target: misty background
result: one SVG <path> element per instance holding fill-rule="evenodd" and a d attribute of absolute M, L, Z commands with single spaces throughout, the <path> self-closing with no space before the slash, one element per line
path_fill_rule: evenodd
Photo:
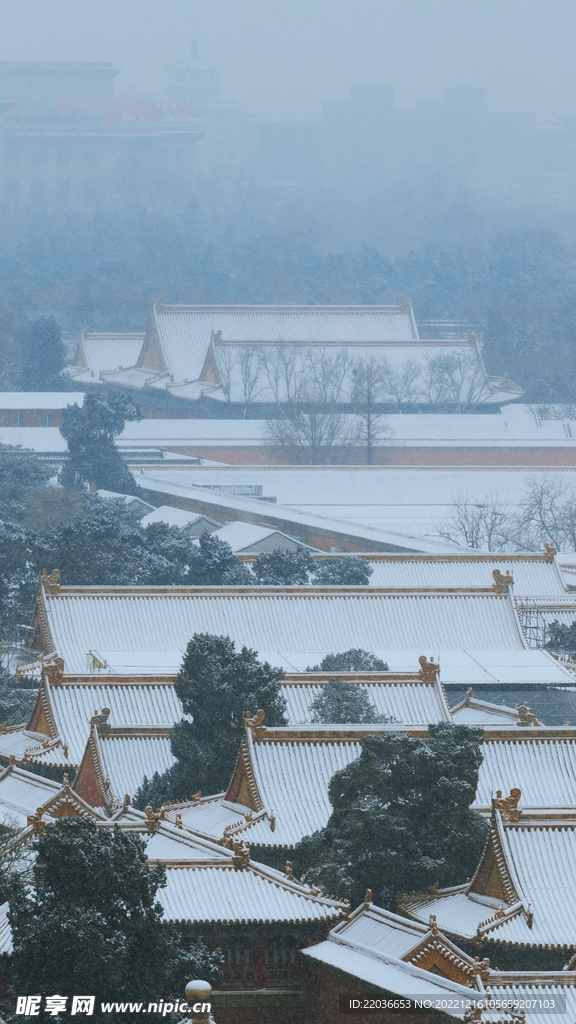
<path fill-rule="evenodd" d="M 179 303 L 387 303 L 409 295 L 424 336 L 479 331 L 489 372 L 510 375 L 534 401 L 571 401 L 576 381 L 576 78 L 573 49 L 576 9 L 568 0 L 485 0 L 481 5 L 445 0 L 347 0 L 281 3 L 181 0 L 99 0 L 97 5 L 66 0 L 23 0 L 0 6 L 0 343 L 4 362 L 16 359 L 22 318 L 53 315 L 71 343 L 79 330 L 144 330 L 153 296 Z"/>

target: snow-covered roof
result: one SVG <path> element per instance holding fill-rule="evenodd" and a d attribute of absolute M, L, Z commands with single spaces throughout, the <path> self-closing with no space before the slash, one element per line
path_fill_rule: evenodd
<path fill-rule="evenodd" d="M 397 533 L 385 525 L 381 528 L 352 521 L 343 515 L 320 514 L 307 508 L 303 510 L 275 504 L 275 498 L 265 503 L 257 497 L 246 496 L 262 494 L 261 485 L 237 483 L 228 484 L 224 480 L 215 487 L 212 483 L 203 484 L 201 480 L 191 485 L 174 482 L 159 466 L 153 468 L 135 469 L 133 474 L 138 485 L 146 491 L 165 497 L 172 497 L 186 504 L 191 510 L 211 508 L 226 511 L 230 518 L 249 520 L 253 518 L 272 527 L 293 531 L 298 529 L 330 537 L 361 542 L 364 550 L 383 550 L 436 553 L 459 550 L 458 545 L 448 543 L 440 538 L 419 535 L 403 528 L 403 524 L 397 523 Z M 308 482 L 313 489 L 314 483 L 311 477 Z"/>
<path fill-rule="evenodd" d="M 473 725 L 515 725 L 519 723 L 520 717 L 517 709 L 507 706 L 504 701 L 500 705 L 480 699 L 474 695 L 472 688 L 469 688 L 464 698 L 450 709 L 452 720 L 458 724 Z"/>
<path fill-rule="evenodd" d="M 336 925 L 329 933 L 326 941 L 303 950 L 303 954 L 354 979 L 354 983 L 368 982 L 396 995 L 423 995 L 427 989 L 420 989 L 416 976 L 408 969 L 407 973 L 413 978 L 412 988 L 407 987 L 402 972 L 403 965 L 419 968 L 422 963 L 432 981 L 447 987 L 435 997 L 445 1000 L 450 996 L 460 996 L 466 1007 L 472 998 L 492 1001 L 494 1006 L 483 1006 L 482 1021 L 523 1020 L 522 1007 L 528 1005 L 531 1020 L 544 1024 L 550 1015 L 550 1008 L 572 1020 L 576 1011 L 576 973 L 572 971 L 501 972 L 490 968 L 488 959 L 479 963 L 453 943 L 438 929 L 437 924 L 420 924 L 382 910 L 369 901 L 353 912 L 348 919 Z M 497 1005 L 502 1001 L 510 1002 L 516 1000 L 521 1004 L 507 1011 Z M 398 974 L 389 971 L 392 964 Z"/>
<path fill-rule="evenodd" d="M 410 339 L 390 342 L 378 341 L 372 343 L 304 342 L 281 344 L 274 342 L 226 342 L 216 339 L 206 357 L 212 357 L 217 377 L 227 398 L 233 402 L 244 402 L 248 393 L 252 402 L 271 404 L 290 401 L 294 391 L 294 379 L 308 382 L 322 376 L 322 368 L 338 381 L 337 401 L 348 402 L 354 386 L 354 361 L 380 360 L 386 368 L 383 399 L 394 402 L 396 387 L 386 388 L 386 375 L 408 371 L 412 379 L 411 402 L 427 405 L 439 402 L 489 404 L 513 401 L 522 396 L 523 391 L 508 380 L 487 377 L 475 342 L 468 339 L 423 341 Z M 431 371 L 433 366 L 448 359 L 456 365 L 450 382 L 430 387 Z M 191 359 L 186 365 L 191 369 L 195 365 Z"/>
<path fill-rule="evenodd" d="M 14 765 L 9 765 L 0 772 L 0 818 L 7 827 L 25 830 L 29 825 L 27 816 L 36 814 L 41 807 L 47 816 L 57 817 L 64 807 L 64 813 L 72 813 L 87 814 L 96 819 L 102 817 L 73 792 L 65 775 L 64 785 L 39 776 Z"/>
<path fill-rule="evenodd" d="M 166 872 L 166 886 L 158 891 L 157 898 L 163 907 L 165 920 L 186 923 L 237 923 L 246 924 L 286 922 L 293 923 L 332 921 L 340 918 L 347 908 L 333 899 L 315 895 L 309 887 L 289 880 L 279 872 L 264 865 L 252 863 L 242 871 L 236 870 L 231 858 L 220 860 L 206 866 L 200 864 L 182 867 L 168 866 Z"/>
<path fill-rule="evenodd" d="M 11 410 L 55 410 L 59 411 L 72 404 L 84 405 L 85 392 L 72 392 L 68 391 L 58 392 L 27 392 L 21 391 L 13 392 L 1 391 L 0 396 L 0 411 Z"/>
<path fill-rule="evenodd" d="M 40 617 L 50 649 L 63 657 L 67 674 L 85 672 L 87 654 L 96 653 L 100 661 L 118 672 L 115 652 L 183 653 L 194 631 L 230 636 L 237 644 L 255 648 L 262 658 L 278 664 L 279 653 L 299 670 L 318 662 L 325 654 L 359 647 L 385 657 L 388 649 L 425 653 L 481 649 L 508 653 L 527 649 L 510 595 L 490 592 L 388 592 L 371 588 L 252 587 L 236 588 L 59 587 L 53 594 L 43 589 Z"/>
<path fill-rule="evenodd" d="M 525 728 L 512 725 L 501 729 L 486 727 L 482 750 L 484 759 L 480 768 L 478 787 L 473 807 L 488 814 L 497 789 L 506 795 L 515 787 L 521 790 L 519 806 L 524 809 L 544 811 L 555 808 L 567 809 L 576 805 L 576 731 L 571 727 L 548 728 L 537 726 Z"/>
<path fill-rule="evenodd" d="M 442 682 L 446 685 L 463 684 L 474 687 L 497 684 L 547 685 L 572 686 L 574 682 L 574 675 L 547 652 L 540 649 L 532 648 L 527 650 L 493 651 L 463 650 L 459 651 L 442 651 L 439 659 Z M 388 659 L 390 666 L 402 670 L 406 667 L 391 653 Z"/>
<path fill-rule="evenodd" d="M 120 448 L 153 447 L 169 446 L 174 447 L 211 447 L 215 446 L 236 447 L 253 446 L 260 447 L 265 441 L 267 434 L 267 420 L 245 419 L 215 419 L 204 420 L 191 418 L 181 419 L 152 418 L 127 422 L 123 431 L 116 442 Z"/>
<path fill-rule="evenodd" d="M 176 762 L 172 754 L 169 734 L 161 735 L 159 730 L 127 730 L 123 733 L 119 730 L 113 730 L 98 736 L 98 749 L 103 778 L 109 782 L 109 789 L 113 798 L 120 801 L 126 792 L 132 797 L 141 785 L 145 776 L 150 779 L 155 773 L 162 774 Z"/>
<path fill-rule="evenodd" d="M 573 448 L 576 444 L 576 422 L 559 419 L 542 420 L 526 405 L 512 405 L 497 413 L 449 413 L 387 414 L 384 421 L 387 429 L 384 439 L 386 445 L 395 448 L 405 447 L 536 448 Z M 267 421 L 263 419 L 178 419 L 152 418 L 128 423 L 118 441 L 120 446 L 136 447 L 142 445 L 192 447 L 263 447 L 269 436 Z"/>
<path fill-rule="evenodd" d="M 459 553 L 432 556 L 389 554 L 373 555 L 369 561 L 373 571 L 370 581 L 371 586 L 426 587 L 474 587 L 491 585 L 493 569 L 497 569 L 504 574 L 510 572 L 513 576 L 514 595 L 521 597 L 562 597 L 566 595 L 567 589 L 558 563 L 561 556 L 552 559 L 544 554 L 484 554 L 479 552 L 463 551 Z"/>
<path fill-rule="evenodd" d="M 215 531 L 215 535 L 230 546 L 235 553 L 240 553 L 248 551 L 262 541 L 276 538 L 279 548 L 284 546 L 286 541 L 303 546 L 297 541 L 280 531 L 267 527 L 261 527 L 248 523 L 237 521 L 228 524 Z"/>
<path fill-rule="evenodd" d="M 65 371 L 75 382 L 94 383 L 100 381 L 100 373 L 116 370 L 122 367 L 134 366 L 141 349 L 145 334 L 139 333 L 113 333 L 107 332 L 95 333 L 85 330 L 81 334 L 72 363 Z"/>
<path fill-rule="evenodd" d="M 155 303 L 154 312 L 164 351 L 174 357 L 170 368 L 179 369 L 178 356 L 202 346 L 206 347 L 212 332 L 222 331 L 222 341 L 241 343 L 273 343 L 285 342 L 322 344 L 326 343 L 359 344 L 418 340 L 418 334 L 411 306 L 305 306 L 207 305 L 171 306 Z M 176 373 L 179 380 L 184 375 Z"/>
<path fill-rule="evenodd" d="M 572 948 L 576 943 L 576 890 L 573 883 L 573 867 L 576 854 L 576 824 L 569 820 L 545 823 L 520 819 L 518 823 L 503 822 L 500 814 L 495 812 L 487 845 L 474 879 L 469 884 L 420 896 L 402 896 L 401 908 L 422 923 L 428 922 L 430 914 L 435 914 L 439 928 L 456 937 L 467 939 L 478 938 L 481 942 L 545 948 Z"/>
<path fill-rule="evenodd" d="M 470 988 L 444 977 L 441 972 L 433 973 L 404 960 L 399 954 L 358 939 L 337 927 L 331 930 L 326 940 L 302 950 L 302 954 L 313 963 L 320 964 L 353 979 L 356 990 L 361 982 L 371 986 L 371 993 L 375 991 L 409 999 L 419 996 L 431 1000 L 439 1000 L 443 1006 L 443 1014 L 463 1020 L 466 1008 L 472 995 Z M 402 935 L 400 925 L 398 935 Z"/>
<path fill-rule="evenodd" d="M 16 446 L 40 453 L 60 454 L 67 451 L 67 443 L 57 427 L 0 427 L 0 444 Z"/>
<path fill-rule="evenodd" d="M 293 847 L 306 835 L 310 835 L 325 826 L 332 812 L 327 788 L 333 775 L 360 756 L 362 739 L 374 733 L 395 729 L 390 726 L 335 726 L 321 725 L 266 730 L 264 735 L 255 735 L 247 729 L 233 777 L 225 797 L 234 803 L 241 793 L 251 792 L 251 810 L 255 813 L 234 830 L 253 846 L 272 847 Z M 197 828 L 196 820 L 206 819 L 199 807 L 197 816 L 191 808 L 187 818 L 188 827 Z"/>
<path fill-rule="evenodd" d="M 217 845 L 204 837 L 195 836 L 163 819 L 152 825 L 145 814 L 130 809 L 114 819 L 120 828 L 138 832 L 146 840 L 148 860 L 152 863 L 164 863 L 166 870 L 166 886 L 158 890 L 157 898 L 164 910 L 164 920 L 168 922 L 224 924 L 247 924 L 335 922 L 349 910 L 347 902 L 324 896 L 309 886 L 289 878 L 283 873 L 251 859 L 249 850 L 245 850 L 240 863 L 234 850 Z"/>
<path fill-rule="evenodd" d="M 391 716 L 397 723 L 424 725 L 435 722 L 451 720 L 443 690 L 438 679 L 430 684 L 416 678 L 393 679 L 383 676 L 379 678 L 355 677 L 341 673 L 333 673 L 338 677 L 354 684 L 366 694 L 370 703 L 378 714 Z M 329 677 L 317 678 L 313 675 L 303 679 L 294 678 L 280 682 L 280 691 L 286 702 L 287 709 L 286 714 L 289 725 L 308 724 L 311 720 L 310 704 L 321 692 Z"/>
<path fill-rule="evenodd" d="M 110 709 L 109 722 L 113 728 L 149 729 L 156 726 L 168 730 L 182 717 L 182 706 L 171 683 L 153 683 L 121 684 L 107 683 L 105 678 L 99 678 L 97 682 L 82 684 L 75 683 L 53 686 L 46 680 L 42 685 L 38 699 L 45 707 L 46 720 L 53 722 L 55 736 L 59 736 L 68 745 L 70 762 L 79 766 L 89 736 L 91 718 L 105 708 Z M 30 722 L 36 720 L 34 711 Z"/>
<path fill-rule="evenodd" d="M 260 486 L 262 498 L 276 499 L 277 506 L 335 521 L 340 520 L 375 530 L 388 531 L 429 540 L 436 538 L 437 547 L 413 549 L 441 553 L 438 529 L 447 518 L 453 515 L 455 501 L 484 502 L 494 499 L 517 508 L 530 481 L 545 481 L 552 474 L 569 487 L 576 488 L 576 467 L 549 468 L 543 455 L 541 464 L 529 469 L 495 466 L 480 468 L 441 467 L 353 466 L 247 466 L 164 468 L 156 466 L 144 475 L 154 481 L 158 490 L 162 481 L 183 489 L 173 493 L 183 495 L 186 488 L 243 485 Z M 451 550 L 446 542 L 443 551 Z"/>
<path fill-rule="evenodd" d="M 130 387 L 157 386 L 193 400 L 205 392 L 234 401 L 246 401 L 246 378 L 250 377 L 250 401 L 282 401 L 289 397 L 285 384 L 287 359 L 290 365 L 288 376 L 310 377 L 310 368 L 317 370 L 320 361 L 337 367 L 344 401 L 353 382 L 349 356 L 364 358 L 378 354 L 393 371 L 410 363 L 426 373 L 429 361 L 445 357 L 456 359 L 449 395 L 434 388 L 431 400 L 425 380 L 418 390 L 421 402 L 442 400 L 488 402 L 514 401 L 524 392 L 506 378 L 486 378 L 476 338 L 420 340 L 410 302 L 397 307 L 359 306 L 168 306 L 156 301 L 139 355 L 116 372 L 100 374 L 102 379 Z M 74 363 L 81 365 L 89 360 L 78 348 Z M 461 381 L 460 389 L 455 387 L 456 378 Z"/>
<path fill-rule="evenodd" d="M 198 513 L 193 513 L 173 506 L 163 505 L 144 515 L 141 525 L 145 527 L 154 523 L 161 522 L 171 526 L 175 526 L 181 529 L 199 521 L 205 521 L 207 524 L 212 523 L 217 528 L 219 524 Z"/>

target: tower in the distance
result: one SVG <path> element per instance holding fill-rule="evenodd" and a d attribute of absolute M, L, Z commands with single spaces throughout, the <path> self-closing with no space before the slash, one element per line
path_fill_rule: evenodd
<path fill-rule="evenodd" d="M 221 92 L 218 81 L 219 68 L 209 64 L 198 55 L 197 43 L 193 40 L 189 55 L 179 62 L 167 67 L 171 81 L 164 94 L 165 100 L 169 107 L 178 108 L 198 108 L 211 107 L 219 104 Z"/>

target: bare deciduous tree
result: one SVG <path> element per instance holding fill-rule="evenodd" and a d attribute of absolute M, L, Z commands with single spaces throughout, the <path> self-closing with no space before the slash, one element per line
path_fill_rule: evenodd
<path fill-rule="evenodd" d="M 452 504 L 452 511 L 444 523 L 437 527 L 439 535 L 448 541 L 478 550 L 501 551 L 510 546 L 515 527 L 513 512 L 508 503 L 497 495 L 487 494 L 480 497 L 472 497 L 469 493 L 458 497 Z"/>
<path fill-rule="evenodd" d="M 351 398 L 352 405 L 360 419 L 360 435 L 359 439 L 365 451 L 367 465 L 373 464 L 376 449 L 382 446 L 385 433 L 389 433 L 389 428 L 385 424 L 381 414 L 377 411 L 383 400 L 384 392 L 384 375 L 382 365 L 372 357 L 368 357 L 364 360 L 357 362 L 352 371 L 353 377 L 353 384 Z"/>
<path fill-rule="evenodd" d="M 307 386 L 306 374 L 302 365 L 301 353 L 298 346 L 279 342 L 277 345 L 267 348 L 263 357 L 263 369 L 275 403 L 279 404 L 286 403 L 292 404 L 298 401 L 302 392 Z"/>
<path fill-rule="evenodd" d="M 308 349 L 306 357 L 307 386 L 301 390 L 307 401 L 322 406 L 331 406 L 342 403 L 347 399 L 344 388 L 350 369 L 350 360 L 346 351 L 340 349 L 335 352 L 324 346 Z"/>
<path fill-rule="evenodd" d="M 355 419 L 335 411 L 304 412 L 295 408 L 281 417 L 268 421 L 267 427 L 270 447 L 276 456 L 290 464 L 303 465 L 347 464 L 358 450 L 358 425 Z"/>
<path fill-rule="evenodd" d="M 541 551 L 545 543 L 552 544 L 557 550 L 576 551 L 576 491 L 560 478 L 551 474 L 542 478 L 534 477 L 528 480 L 523 493 L 515 505 L 496 495 L 490 494 L 478 497 L 467 494 L 458 497 L 452 504 L 451 512 L 444 522 L 436 526 L 438 534 L 445 539 L 471 548 L 492 551 Z"/>
<path fill-rule="evenodd" d="M 396 368 L 392 367 L 388 360 L 384 359 L 381 362 L 381 367 L 383 386 L 383 396 L 394 405 L 397 411 L 401 412 L 403 408 L 417 402 L 419 394 L 419 386 L 420 368 L 416 362 L 411 360 L 406 361 Z"/>
<path fill-rule="evenodd" d="M 239 349 L 236 363 L 239 375 L 245 414 L 248 408 L 262 391 L 262 356 L 257 347 L 246 346 Z"/>

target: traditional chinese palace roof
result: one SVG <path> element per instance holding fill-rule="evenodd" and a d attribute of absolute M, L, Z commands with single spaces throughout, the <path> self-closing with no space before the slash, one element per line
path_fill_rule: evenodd
<path fill-rule="evenodd" d="M 576 891 L 574 887 L 574 863 L 576 855 L 576 823 L 559 815 L 556 821 L 543 822 L 523 814 L 516 820 L 509 819 L 506 811 L 495 810 L 485 850 L 473 880 L 466 884 L 417 896 L 405 896 L 400 899 L 401 910 L 425 924 L 433 913 L 441 930 L 458 939 L 474 940 L 481 945 L 496 944 L 553 949 L 570 948 L 576 946 Z"/>
<path fill-rule="evenodd" d="M 290 400 L 290 381 L 308 373 L 310 365 L 336 366 L 343 397 L 347 396 L 353 383 L 351 359 L 378 356 L 394 372 L 409 363 L 425 376 L 431 360 L 450 359 L 461 386 L 443 398 L 456 402 L 472 398 L 479 404 L 516 401 L 524 392 L 506 378 L 490 378 L 485 373 L 475 335 L 462 339 L 420 340 L 410 302 L 392 306 L 171 306 L 156 300 L 138 358 L 115 371 L 99 373 L 102 381 L 135 388 L 162 387 L 177 396 L 194 399 L 205 393 L 221 400 L 263 402 Z M 433 401 L 423 380 L 418 394 L 421 402 Z M 74 361 L 82 365 L 80 345 Z M 247 376 L 251 382 L 247 393 Z"/>
<path fill-rule="evenodd" d="M 161 667 L 177 667 L 194 631 L 230 636 L 236 643 L 256 649 L 263 660 L 301 671 L 328 653 L 360 647 L 386 659 L 389 652 L 410 652 L 411 668 L 421 652 L 520 652 L 528 649 L 510 594 L 486 591 L 388 590 L 375 588 L 247 587 L 180 588 L 176 587 L 61 587 L 57 585 L 42 589 L 38 618 L 38 637 L 45 653 L 63 657 L 66 674 L 81 674 L 95 660 L 112 674 L 139 665 L 153 665 L 156 675 Z"/>
<path fill-rule="evenodd" d="M 362 740 L 370 735 L 403 730 L 425 740 L 428 730 L 423 726 L 377 725 L 322 725 L 267 728 L 261 724 L 246 729 L 232 780 L 225 794 L 172 806 L 168 813 L 172 820 L 179 813 L 186 828 L 221 839 L 225 835 L 242 835 L 254 847 L 293 847 L 304 837 L 325 826 L 332 812 L 327 790 L 332 776 L 360 756 Z M 576 802 L 576 730 L 568 727 L 553 729 L 537 726 L 508 726 L 484 728 L 483 758 L 474 808 L 486 815 L 490 815 L 493 800 L 499 792 L 510 802 L 509 792 L 519 794 L 511 803 L 544 820 L 559 813 L 564 815 Z"/>

